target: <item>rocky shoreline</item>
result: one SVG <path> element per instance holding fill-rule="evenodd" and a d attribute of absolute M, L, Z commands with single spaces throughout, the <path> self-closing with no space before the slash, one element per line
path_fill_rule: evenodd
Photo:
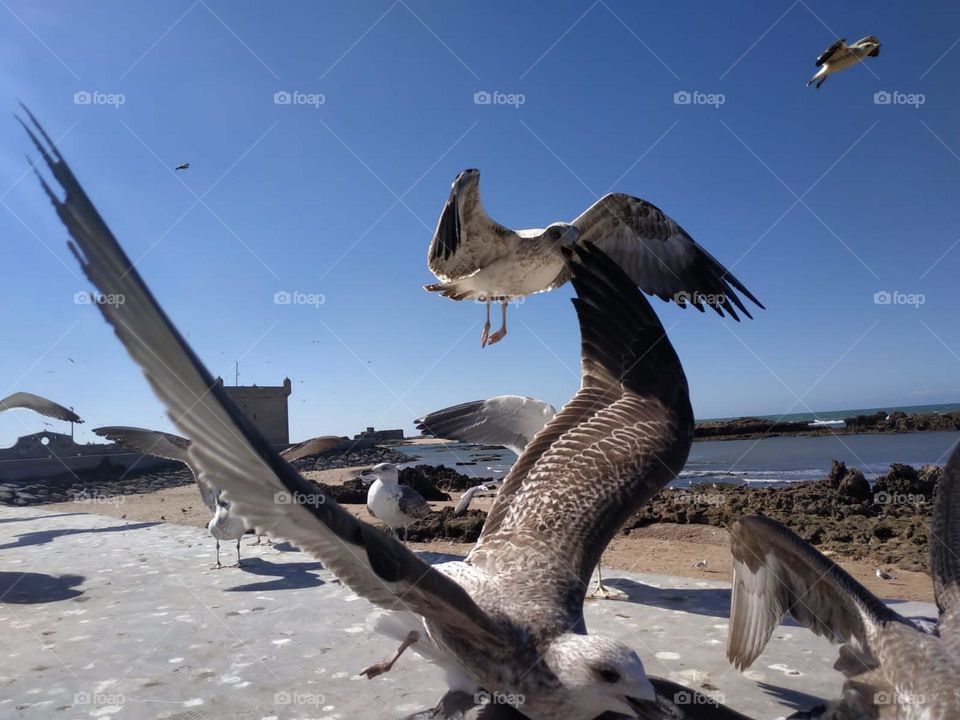
<path fill-rule="evenodd" d="M 726 528 L 743 515 L 762 514 L 783 523 L 824 552 L 846 558 L 917 571 L 929 571 L 928 532 L 937 485 L 944 471 L 938 466 L 914 467 L 896 464 L 872 485 L 859 470 L 835 461 L 827 479 L 766 488 L 723 484 L 708 484 L 662 491 L 624 523 L 622 535 L 653 524 L 689 525 L 695 524 Z M 124 495 L 148 493 L 194 483 L 191 471 L 173 461 L 166 466 L 138 475 L 108 466 L 42 480 L 0 484 L 0 504 L 21 506 L 73 501 L 97 503 L 121 502 Z M 478 538 L 487 514 L 476 508 L 456 518 L 451 507 L 443 507 L 409 529 L 409 539 L 416 542 L 445 541 L 472 543 Z M 444 466 L 421 465 L 401 469 L 400 481 L 415 488 L 430 501 L 442 501 L 486 480 L 470 477 Z M 371 465 L 381 462 L 409 462 L 412 458 L 389 448 L 376 446 L 360 449 L 354 448 L 296 461 L 295 466 L 304 471 Z M 365 505 L 367 489 L 359 479 L 351 479 L 338 486 L 315 483 L 325 494 L 346 505 Z"/>
<path fill-rule="evenodd" d="M 928 465 L 918 469 L 897 463 L 871 486 L 860 470 L 847 468 L 843 463 L 835 461 L 828 478 L 775 488 L 715 484 L 661 491 L 624 524 L 620 534 L 628 535 L 634 530 L 655 524 L 698 524 L 727 529 L 738 518 L 751 514 L 762 514 L 784 524 L 826 554 L 919 572 L 929 572 L 929 528 L 937 485 L 944 472 L 940 466 Z M 454 517 L 452 509 L 447 506 L 410 528 L 409 538 L 416 541 L 446 540 L 456 542 L 474 542 L 479 535 L 487 513 L 474 509 L 460 517 Z M 464 478 L 473 484 L 479 480 Z"/>
<path fill-rule="evenodd" d="M 179 462 L 171 461 L 146 472 L 126 471 L 114 465 L 104 464 L 95 468 L 64 472 L 55 476 L 25 480 L 0 482 L 0 505 L 22 506 L 74 501 L 96 503 L 116 503 L 125 495 L 143 494 L 194 483 L 193 474 Z M 352 442 L 342 450 L 335 449 L 328 453 L 295 461 L 294 465 L 301 471 L 324 470 L 389 462 L 404 463 L 416 460 L 415 456 L 378 446 L 359 447 Z M 331 496 L 336 497 L 340 488 L 329 488 Z"/>
<path fill-rule="evenodd" d="M 693 436 L 698 440 L 728 440 L 783 436 L 815 436 L 837 434 L 859 434 L 955 431 L 960 430 L 960 411 L 941 413 L 908 414 L 898 411 L 891 412 L 879 411 L 875 414 L 852 416 L 843 419 L 843 426 L 811 425 L 808 421 L 792 422 L 780 422 L 754 417 L 743 417 L 730 420 L 698 422 Z"/>

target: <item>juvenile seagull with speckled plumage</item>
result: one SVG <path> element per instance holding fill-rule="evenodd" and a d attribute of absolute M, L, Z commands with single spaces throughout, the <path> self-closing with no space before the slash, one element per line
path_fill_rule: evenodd
<path fill-rule="evenodd" d="M 693 418 L 685 375 L 675 352 L 648 301 L 616 263 L 589 242 L 565 251 L 566 267 L 578 297 L 573 300 L 582 333 L 581 389 L 530 443 L 507 477 L 476 545 L 465 560 L 430 566 L 392 537 L 351 515 L 288 464 L 235 406 L 161 308 L 47 134 L 30 115 L 32 126 L 23 125 L 66 194 L 62 201 L 41 177 L 43 187 L 73 239 L 68 245 L 97 289 L 124 297 L 123 303 L 97 305 L 168 411 L 173 422 L 190 441 L 188 453 L 201 478 L 222 490 L 232 509 L 258 531 L 286 539 L 318 557 L 345 585 L 395 616 L 406 629 L 404 643 L 443 666 L 451 688 L 472 692 L 480 688 L 511 698 L 530 720 L 591 720 L 609 710 L 631 717 L 660 717 L 657 693 L 636 653 L 615 638 L 587 634 L 583 616 L 584 597 L 593 566 L 624 520 L 681 471 L 693 440 Z"/>
<path fill-rule="evenodd" d="M 901 616 L 799 536 L 776 522 L 760 516 L 748 516 L 734 523 L 731 533 L 734 572 L 727 656 L 736 667 L 746 670 L 763 651 L 777 625 L 788 612 L 799 624 L 832 641 L 843 643 L 835 667 L 847 677 L 840 699 L 793 716 L 798 718 L 903 720 L 960 719 L 960 694 L 957 690 L 957 679 L 960 675 L 960 446 L 952 454 L 937 490 L 930 533 L 931 571 L 939 617 L 934 625 Z"/>
<path fill-rule="evenodd" d="M 691 304 L 703 313 L 705 305 L 739 320 L 735 307 L 748 317 L 752 317 L 735 291 L 742 293 L 760 308 L 764 306 L 730 273 L 671 218 L 651 203 L 622 193 L 608 193 L 571 222 L 556 222 L 543 229 L 512 230 L 490 219 L 481 202 L 479 188 L 480 170 L 467 168 L 456 177 L 428 250 L 428 267 L 440 281 L 425 288 L 455 300 L 475 300 L 486 304 L 486 317 L 480 345 L 498 343 L 507 333 L 506 316 L 508 302 L 557 288 L 571 279 L 564 257 L 564 250 L 590 241 L 611 257 L 641 290 L 684 307 Z M 502 327 L 490 335 L 490 302 L 501 302 Z"/>

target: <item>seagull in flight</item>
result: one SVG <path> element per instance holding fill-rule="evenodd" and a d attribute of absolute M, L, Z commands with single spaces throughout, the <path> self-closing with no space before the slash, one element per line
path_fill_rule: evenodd
<path fill-rule="evenodd" d="M 730 532 L 734 571 L 727 656 L 738 669 L 747 669 L 762 652 L 777 625 L 788 612 L 796 622 L 831 641 L 843 643 L 835 667 L 847 677 L 840 699 L 796 717 L 840 718 L 876 718 L 880 720 L 913 720 L 960 717 L 960 697 L 955 688 L 960 672 L 960 447 L 953 452 L 937 490 L 930 532 L 931 572 L 939 618 L 935 626 L 898 614 L 827 557 L 787 528 L 763 516 L 747 516 L 735 522 Z"/>
<path fill-rule="evenodd" d="M 436 411 L 416 420 L 415 425 L 423 434 L 473 444 L 501 445 L 512 451 L 519 457 L 534 438 L 558 412 L 552 405 L 536 398 L 512 395 L 502 395 L 487 399 L 463 403 Z M 500 486 L 501 481 L 477 485 L 468 489 L 461 498 L 454 511 L 454 516 L 462 516 L 469 508 L 471 502 L 477 494 Z M 594 598 L 598 596 L 608 598 L 612 595 L 602 581 L 602 557 L 597 562 L 597 581 L 589 597 Z"/>
<path fill-rule="evenodd" d="M 691 304 L 703 313 L 705 305 L 738 321 L 737 310 L 752 318 L 736 291 L 763 309 L 763 305 L 729 272 L 672 219 L 651 203 L 622 193 L 612 193 L 604 196 L 571 222 L 556 222 L 543 229 L 512 230 L 490 219 L 481 202 L 479 188 L 480 170 L 467 168 L 454 181 L 428 251 L 428 266 L 439 281 L 424 288 L 457 301 L 472 300 L 486 304 L 486 318 L 481 339 L 481 347 L 498 342 L 507 334 L 506 315 L 508 302 L 559 287 L 570 279 L 562 250 L 590 241 L 617 262 L 638 287 L 645 292 L 684 307 Z M 490 335 L 490 302 L 500 302 L 502 315 L 501 328 Z"/>
<path fill-rule="evenodd" d="M 853 66 L 862 61 L 867 57 L 877 57 L 880 52 L 881 44 L 876 36 L 867 36 L 850 45 L 846 44 L 845 38 L 839 39 L 829 47 L 816 59 L 815 64 L 819 69 L 807 83 L 808 87 L 816 82 L 815 86 L 818 90 L 830 75 Z"/>
<path fill-rule="evenodd" d="M 34 394 L 25 392 L 16 392 L 0 400 L 0 412 L 13 409 L 27 409 L 47 417 L 80 424 L 84 422 L 78 415 L 71 410 L 48 399 Z"/>
<path fill-rule="evenodd" d="M 608 711 L 633 717 L 660 717 L 657 692 L 636 653 L 615 637 L 587 634 L 582 611 L 587 585 L 600 553 L 630 514 L 677 475 L 687 459 L 693 436 L 693 415 L 683 367 L 648 301 L 616 263 L 590 242 L 565 250 L 566 267 L 577 295 L 574 302 L 582 338 L 581 388 L 527 448 L 505 481 L 477 543 L 466 559 L 430 566 L 395 539 L 356 518 L 306 480 L 278 454 L 226 394 L 163 311 L 49 137 L 31 115 L 24 127 L 66 195 L 62 201 L 38 171 L 42 186 L 71 236 L 70 248 L 90 281 L 102 292 L 122 294 L 125 303 L 96 305 L 165 406 L 176 427 L 191 441 L 187 453 L 205 479 L 222 490 L 232 510 L 255 528 L 286 539 L 314 555 L 356 593 L 404 620 L 403 643 L 442 665 L 452 689 L 474 692 L 480 689 L 511 695 L 529 720 L 591 720 Z M 293 502 L 276 502 L 277 493 L 287 493 Z"/>
<path fill-rule="evenodd" d="M 186 170 L 190 168 L 190 164 L 189 162 L 185 162 L 177 165 L 174 169 L 176 171 Z"/>

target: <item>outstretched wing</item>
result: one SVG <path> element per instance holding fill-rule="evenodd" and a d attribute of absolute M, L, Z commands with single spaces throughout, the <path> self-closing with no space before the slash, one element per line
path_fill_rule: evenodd
<path fill-rule="evenodd" d="M 590 243 L 565 252 L 577 297 L 573 301 L 578 315 L 582 341 L 582 389 L 537 436 L 512 469 L 496 499 L 478 543 L 467 559 L 478 566 L 498 563 L 498 582 L 522 582 L 527 591 L 536 586 L 529 599 L 532 608 L 552 604 L 558 618 L 567 623 L 578 621 L 588 581 L 603 549 L 631 513 L 676 476 L 686 460 L 692 440 L 693 420 L 683 368 L 649 302 L 612 259 Z"/>
<path fill-rule="evenodd" d="M 612 193 L 603 197 L 572 222 L 580 230 L 580 241 L 592 242 L 618 263 L 625 273 L 645 292 L 681 306 L 692 305 L 702 312 L 706 305 L 722 316 L 726 313 L 739 321 L 735 307 L 747 317 L 752 317 L 735 291 L 740 292 L 759 307 L 764 307 L 747 289 L 677 223 L 655 206 L 641 199 L 620 193 Z"/>
<path fill-rule="evenodd" d="M 170 433 L 132 427 L 108 426 L 94 429 L 95 434 L 113 441 L 136 452 L 182 462 L 188 466 L 196 479 L 203 503 L 213 513 L 215 513 L 219 491 L 200 478 L 199 470 L 191 465 L 189 454 L 190 440 Z"/>
<path fill-rule="evenodd" d="M 482 206 L 479 191 L 480 170 L 468 169 L 461 172 L 454 181 L 447 201 L 443 209 L 428 251 L 428 266 L 437 278 L 443 281 L 465 277 L 509 254 L 520 240 L 517 233 L 491 220 Z"/>
<path fill-rule="evenodd" d="M 37 395 L 25 392 L 16 392 L 0 400 L 0 412 L 7 410 L 19 408 L 31 410 L 45 416 L 75 423 L 83 423 L 82 419 L 71 410 L 48 399 Z"/>
<path fill-rule="evenodd" d="M 416 427 L 424 434 L 440 438 L 475 444 L 501 445 L 520 455 L 533 438 L 556 413 L 555 408 L 543 401 L 527 397 L 511 395 L 502 395 L 491 398 L 464 403 L 433 412 L 415 421 Z"/>
<path fill-rule="evenodd" d="M 499 643 L 498 625 L 480 609 L 460 585 L 422 561 L 397 541 L 352 516 L 297 473 L 293 467 L 283 460 L 226 395 L 162 310 L 48 136 L 30 114 L 31 121 L 46 143 L 42 144 L 30 127 L 23 125 L 67 195 L 62 203 L 41 176 L 40 181 L 74 240 L 69 245 L 88 277 L 104 293 L 124 297 L 124 303 L 98 306 L 167 409 L 176 426 L 191 439 L 189 457 L 202 479 L 223 490 L 232 511 L 258 531 L 286 539 L 315 555 L 348 586 L 383 608 L 407 608 L 422 615 L 444 632 L 468 634 L 475 642 Z"/>
<path fill-rule="evenodd" d="M 131 450 L 145 454 L 178 461 L 188 464 L 189 460 L 188 450 L 190 443 L 188 439 L 169 433 L 132 427 L 120 426 L 108 426 L 93 429 L 94 433 L 119 444 Z"/>
<path fill-rule="evenodd" d="M 819 67 L 830 60 L 839 51 L 848 49 L 845 43 L 846 38 L 841 38 L 835 42 L 819 55 L 815 62 L 815 66 Z"/>
<path fill-rule="evenodd" d="M 936 601 L 941 614 L 940 625 L 942 633 L 949 632 L 960 638 L 960 444 L 954 450 L 946 466 L 943 478 L 938 485 L 931 529 L 930 547 L 931 555 L 931 573 L 933 577 Z"/>
<path fill-rule="evenodd" d="M 870 642 L 884 623 L 902 619 L 842 569 L 786 527 L 762 516 L 747 516 L 735 522 L 731 530 L 731 547 L 734 571 L 727 657 L 739 670 L 747 669 L 762 652 L 776 627 L 788 612 L 799 623 L 833 642 L 851 643 L 863 656 L 872 657 L 875 651 Z M 863 672 L 867 667 L 858 667 L 856 672 Z"/>

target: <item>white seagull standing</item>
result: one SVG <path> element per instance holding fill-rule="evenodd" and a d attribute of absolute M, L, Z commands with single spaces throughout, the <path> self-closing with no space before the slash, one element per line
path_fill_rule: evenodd
<path fill-rule="evenodd" d="M 200 467 L 191 461 L 189 453 L 190 440 L 170 433 L 133 427 L 109 426 L 93 429 L 94 433 L 137 452 L 181 462 L 187 466 L 194 476 L 203 502 L 212 514 L 207 529 L 216 542 L 216 570 L 223 567 L 220 560 L 220 541 L 236 541 L 237 559 L 236 567 L 241 565 L 240 542 L 247 529 L 243 520 L 230 512 L 230 505 L 222 496 L 222 492 L 203 478 Z M 289 461 L 321 452 L 341 442 L 341 438 L 325 436 L 310 439 L 290 448 L 280 454 Z M 253 545 L 260 544 L 260 536 Z"/>
<path fill-rule="evenodd" d="M 315 555 L 352 590 L 399 616 L 409 629 L 403 640 L 444 667 L 453 688 L 473 692 L 479 688 L 512 696 L 529 720 L 591 720 L 609 710 L 638 718 L 656 711 L 658 698 L 637 654 L 616 638 L 587 634 L 582 611 L 587 584 L 600 553 L 630 513 L 675 477 L 683 466 L 693 439 L 693 416 L 682 366 L 649 303 L 619 267 L 590 243 L 569 252 L 569 271 L 578 296 L 574 301 L 582 336 L 582 387 L 528 447 L 507 478 L 476 546 L 465 560 L 430 566 L 388 535 L 352 516 L 297 473 L 237 408 L 164 313 L 50 139 L 31 115 L 32 127 L 24 126 L 66 195 L 62 202 L 41 176 L 41 184 L 72 237 L 70 247 L 88 277 L 103 293 L 119 293 L 125 303 L 97 305 L 184 435 L 192 439 L 187 453 L 205 481 L 222 489 L 233 510 L 258 529 L 289 540 Z M 287 493 L 294 502 L 276 502 L 277 493 Z"/>
<path fill-rule="evenodd" d="M 411 487 L 399 484 L 399 472 L 397 466 L 391 463 L 381 463 L 359 475 L 364 481 L 372 483 L 368 489 L 367 508 L 371 515 L 385 523 L 393 533 L 397 527 L 403 528 L 403 539 L 406 543 L 408 527 L 433 512 L 421 494 Z"/>
<path fill-rule="evenodd" d="M 456 177 L 428 251 L 428 267 L 440 282 L 424 287 L 455 300 L 473 300 L 486 303 L 486 319 L 480 345 L 498 343 L 506 334 L 506 312 L 509 301 L 562 286 L 570 279 L 561 250 L 589 240 L 617 262 L 638 287 L 648 293 L 684 307 L 692 305 L 702 312 L 706 304 L 722 316 L 725 312 L 738 321 L 735 305 L 747 318 L 751 316 L 734 290 L 741 292 L 759 307 L 764 308 L 754 296 L 675 221 L 647 201 L 617 192 L 606 195 L 571 222 L 556 222 L 543 229 L 512 230 L 493 221 L 482 207 L 479 190 L 480 170 L 467 168 Z M 490 302 L 501 302 L 502 328 L 490 335 Z"/>
<path fill-rule="evenodd" d="M 807 87 L 815 83 L 818 90 L 830 75 L 853 66 L 868 57 L 874 57 L 879 56 L 881 45 L 877 37 L 873 36 L 867 36 L 848 46 L 843 38 L 836 41 L 829 47 L 816 59 L 815 64 L 819 69 L 807 83 Z"/>
<path fill-rule="evenodd" d="M 736 522 L 731 531 L 731 549 L 735 560 L 727 656 L 738 669 L 746 669 L 762 653 L 775 628 L 787 612 L 800 624 L 834 642 L 843 642 L 835 668 L 847 676 L 840 699 L 801 716 L 835 719 L 874 718 L 881 720 L 919 720 L 960 718 L 960 695 L 957 691 L 957 679 L 960 675 L 960 447 L 951 456 L 942 481 L 938 484 L 930 533 L 931 571 L 940 619 L 934 628 L 899 615 L 806 541 L 778 523 L 760 516 L 748 516 Z"/>
<path fill-rule="evenodd" d="M 230 504 L 223 499 L 221 491 L 207 482 L 201 475 L 200 468 L 191 462 L 189 452 L 190 440 L 170 433 L 133 427 L 117 426 L 110 426 L 93 429 L 94 433 L 119 444 L 136 452 L 181 462 L 187 466 L 194 475 L 202 500 L 213 516 L 206 527 L 216 542 L 216 570 L 223 567 L 220 560 L 220 541 L 236 541 L 237 567 L 241 566 L 240 549 L 240 542 L 247 529 L 246 525 L 242 519 L 230 513 Z"/>
<path fill-rule="evenodd" d="M 28 392 L 16 392 L 0 400 L 0 412 L 13 409 L 27 409 L 45 416 L 73 423 L 81 424 L 85 422 L 73 411 L 46 398 Z"/>

